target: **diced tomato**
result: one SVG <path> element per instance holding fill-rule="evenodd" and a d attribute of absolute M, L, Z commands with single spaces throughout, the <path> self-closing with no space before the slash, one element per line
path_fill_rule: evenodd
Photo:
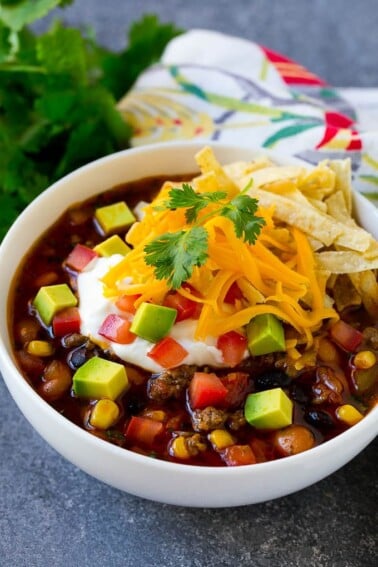
<path fill-rule="evenodd" d="M 217 348 L 222 351 L 223 360 L 228 366 L 233 367 L 239 364 L 242 360 L 247 347 L 247 340 L 245 336 L 235 331 L 230 331 L 218 337 L 217 344 Z"/>
<path fill-rule="evenodd" d="M 192 409 L 202 409 L 208 406 L 212 406 L 219 407 L 223 406 L 228 392 L 227 388 L 223 384 L 219 377 L 214 373 L 196 372 L 191 380 L 189 388 L 189 395 L 190 405 Z"/>
<path fill-rule="evenodd" d="M 130 344 L 136 339 L 136 335 L 130 331 L 131 322 L 116 314 L 109 314 L 105 319 L 99 328 L 98 333 L 109 340 L 121 344 Z"/>
<path fill-rule="evenodd" d="M 179 365 L 184 360 L 188 353 L 177 341 L 170 337 L 165 337 L 154 346 L 146 355 L 165 368 L 171 368 Z"/>
<path fill-rule="evenodd" d="M 164 424 L 146 417 L 132 416 L 127 426 L 124 434 L 127 441 L 134 443 L 141 443 L 145 445 L 151 446 L 154 442 L 157 436 L 161 435 L 164 430 Z"/>
<path fill-rule="evenodd" d="M 176 321 L 177 322 L 193 317 L 197 307 L 197 303 L 183 296 L 177 292 L 173 292 L 166 295 L 163 305 L 167 307 L 173 308 L 177 310 L 177 314 Z"/>
<path fill-rule="evenodd" d="M 236 300 L 240 300 L 244 297 L 243 296 L 242 292 L 236 282 L 234 282 L 230 287 L 226 294 L 224 299 L 225 303 L 231 304 L 235 304 Z"/>
<path fill-rule="evenodd" d="M 339 319 L 330 329 L 330 334 L 334 341 L 340 346 L 344 349 L 349 352 L 354 352 L 359 345 L 362 341 L 363 337 L 362 333 L 350 325 Z"/>
<path fill-rule="evenodd" d="M 98 257 L 98 255 L 95 251 L 88 247 L 81 244 L 77 244 L 68 256 L 66 260 L 66 264 L 71 268 L 79 272 L 83 270 L 89 263 L 93 258 Z"/>
<path fill-rule="evenodd" d="M 62 337 L 68 334 L 72 333 L 76 333 L 80 332 L 80 322 L 81 324 L 80 316 L 78 308 L 74 307 L 70 307 L 63 310 L 57 313 L 54 317 L 52 323 L 53 332 L 55 337 Z"/>
<path fill-rule="evenodd" d="M 228 393 L 225 399 L 225 407 L 232 407 L 240 405 L 244 400 L 246 396 L 249 391 L 250 383 L 249 375 L 245 373 L 241 372 L 234 372 L 228 374 L 224 377 L 220 378 L 222 382 L 227 389 Z"/>
<path fill-rule="evenodd" d="M 124 295 L 119 298 L 115 303 L 117 307 L 121 310 L 129 313 L 134 314 L 136 313 L 136 308 L 134 304 L 136 300 L 140 297 L 140 294 L 137 294 L 133 295 Z"/>
<path fill-rule="evenodd" d="M 222 458 L 227 465 L 228 466 L 236 466 L 247 465 L 256 463 L 256 458 L 250 446 L 248 445 L 233 445 L 228 447 L 222 451 Z"/>
<path fill-rule="evenodd" d="M 256 458 L 257 463 L 273 460 L 274 456 L 274 452 L 272 446 L 268 442 L 258 438 L 255 438 L 249 443 Z"/>

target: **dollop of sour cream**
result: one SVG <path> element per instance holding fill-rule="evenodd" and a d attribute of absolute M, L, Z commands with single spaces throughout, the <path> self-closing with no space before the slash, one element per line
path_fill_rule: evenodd
<path fill-rule="evenodd" d="M 78 277 L 79 310 L 81 321 L 81 333 L 105 348 L 111 348 L 115 355 L 126 362 L 139 366 L 150 372 L 160 372 L 163 368 L 146 355 L 153 348 L 153 344 L 139 337 L 131 344 L 121 344 L 110 341 L 98 334 L 98 330 L 107 315 L 114 313 L 126 316 L 116 306 L 113 301 L 103 295 L 103 286 L 101 279 L 109 269 L 122 259 L 122 255 L 114 255 L 109 257 L 102 257 L 94 259 Z M 200 366 L 209 365 L 215 367 L 224 367 L 221 351 L 216 347 L 216 338 L 210 337 L 203 341 L 194 340 L 194 335 L 197 322 L 189 319 L 176 323 L 168 334 L 182 345 L 188 353 L 182 364 L 196 365 Z"/>

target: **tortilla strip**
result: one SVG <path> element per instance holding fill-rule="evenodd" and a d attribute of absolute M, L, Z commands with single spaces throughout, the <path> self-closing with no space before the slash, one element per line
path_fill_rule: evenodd
<path fill-rule="evenodd" d="M 328 214 L 334 218 L 338 221 L 353 227 L 358 227 L 357 223 L 353 219 L 348 212 L 344 193 L 340 190 L 338 190 L 325 200 L 326 205 Z"/>
<path fill-rule="evenodd" d="M 310 236 L 320 241 L 327 246 L 333 244 L 337 244 L 353 250 L 363 252 L 369 248 L 372 239 L 371 235 L 364 230 L 359 228 L 353 228 L 336 221 L 331 217 L 312 206 L 310 204 L 298 203 L 289 198 L 260 189 L 253 188 L 249 192 L 250 195 L 258 199 L 260 206 L 264 207 L 275 206 L 274 216 L 278 219 L 298 228 Z"/>
<path fill-rule="evenodd" d="M 277 167 L 274 166 L 261 169 L 252 173 L 244 172 L 248 178 L 247 182 L 251 177 L 253 180 L 253 188 L 261 188 L 271 183 L 277 182 L 281 182 L 285 180 L 293 180 L 297 181 L 300 176 L 304 175 L 305 171 L 304 167 L 292 166 L 281 166 Z"/>
<path fill-rule="evenodd" d="M 369 270 L 362 272 L 349 274 L 349 278 L 350 278 L 353 284 L 361 296 L 364 305 L 366 309 L 373 317 L 378 318 L 378 285 L 374 271 Z"/>
<path fill-rule="evenodd" d="M 352 251 L 326 251 L 324 252 L 319 252 L 315 254 L 318 265 L 322 270 L 328 270 L 335 274 L 354 273 L 370 270 L 378 269 L 378 256 L 373 260 L 367 259 L 362 255 Z"/>
<path fill-rule="evenodd" d="M 328 162 L 328 166 L 335 172 L 336 176 L 336 185 L 335 183 L 336 190 L 340 189 L 343 193 L 347 209 L 351 217 L 352 207 L 352 197 L 351 174 L 351 161 L 349 158 L 342 160 L 332 160 Z"/>

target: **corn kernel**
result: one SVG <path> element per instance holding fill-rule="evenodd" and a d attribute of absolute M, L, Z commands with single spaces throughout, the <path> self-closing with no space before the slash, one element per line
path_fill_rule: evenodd
<path fill-rule="evenodd" d="M 143 412 L 143 416 L 151 419 L 155 421 L 162 422 L 166 419 L 166 414 L 164 411 L 160 410 L 146 410 Z"/>
<path fill-rule="evenodd" d="M 363 351 L 361 351 L 357 353 L 354 357 L 354 363 L 357 368 L 362 369 L 368 369 L 372 367 L 377 362 L 377 358 L 374 352 L 367 350 Z"/>
<path fill-rule="evenodd" d="M 112 400 L 108 399 L 100 399 L 95 405 L 92 411 L 90 419 L 90 425 L 98 429 L 105 430 L 112 426 L 117 420 L 119 416 L 119 408 L 117 404 Z"/>
<path fill-rule="evenodd" d="M 177 458 L 182 459 L 186 459 L 190 458 L 190 454 L 188 450 L 185 442 L 185 438 L 182 436 L 178 436 L 173 440 L 171 444 L 170 449 L 171 454 Z"/>
<path fill-rule="evenodd" d="M 345 423 L 350 426 L 354 425 L 360 421 L 364 416 L 353 406 L 348 404 L 344 404 L 346 405 L 339 406 L 336 411 L 336 415 L 338 419 L 339 419 Z"/>
<path fill-rule="evenodd" d="M 52 344 L 46 341 L 37 340 L 33 340 L 28 343 L 27 347 L 27 351 L 29 354 L 41 357 L 46 357 L 51 356 L 54 352 L 54 348 Z"/>
<path fill-rule="evenodd" d="M 231 434 L 225 430 L 221 429 L 217 429 L 212 431 L 209 435 L 209 439 L 215 450 L 220 450 L 224 449 L 229 446 L 235 444 L 235 441 Z"/>
<path fill-rule="evenodd" d="M 324 337 L 319 341 L 318 354 L 319 358 L 324 362 L 337 362 L 339 356 L 336 348 L 331 341 Z"/>

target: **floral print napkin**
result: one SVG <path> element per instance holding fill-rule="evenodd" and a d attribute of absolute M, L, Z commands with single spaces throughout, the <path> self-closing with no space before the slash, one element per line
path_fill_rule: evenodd
<path fill-rule="evenodd" d="M 160 63 L 150 68 L 140 76 L 133 88 L 119 103 L 119 108 L 134 129 L 132 145 L 136 146 L 149 143 L 177 140 L 215 140 L 231 143 L 235 142 L 253 148 L 267 148 L 298 157 L 311 163 L 316 163 L 323 159 L 351 157 L 355 188 L 378 203 L 378 132 L 364 132 L 359 129 L 354 108 L 341 95 L 338 90 L 299 64 L 278 53 L 249 41 L 208 30 L 192 30 L 172 40 L 166 49 Z"/>

